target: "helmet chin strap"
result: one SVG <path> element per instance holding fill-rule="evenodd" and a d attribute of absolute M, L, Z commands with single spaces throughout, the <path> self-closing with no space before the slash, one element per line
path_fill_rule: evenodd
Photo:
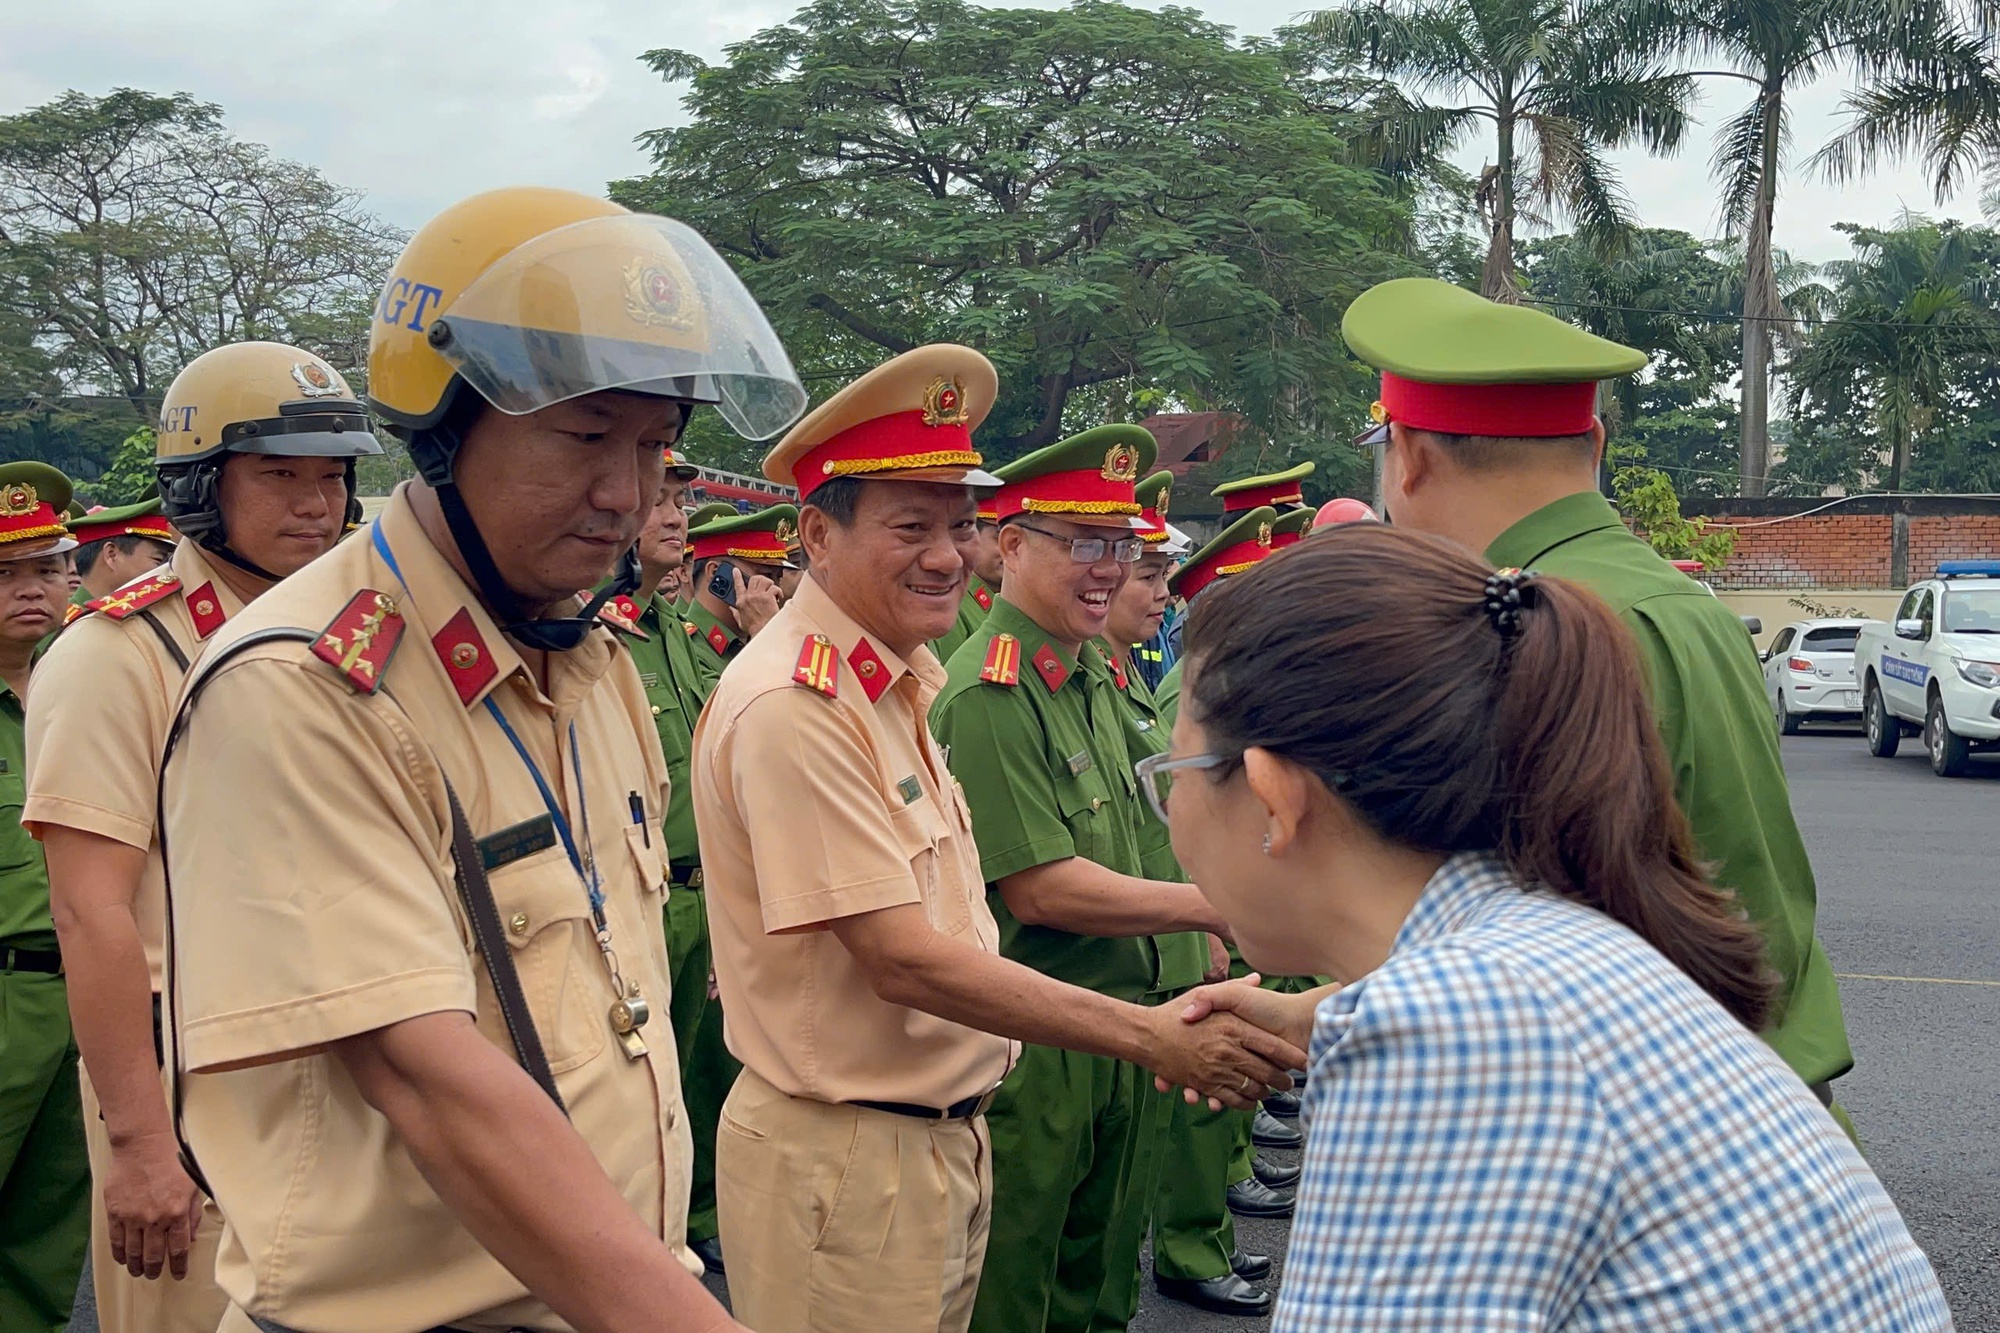
<path fill-rule="evenodd" d="M 227 545 L 225 540 L 209 541 L 205 540 L 200 543 L 204 550 L 217 556 L 226 562 L 272 585 L 282 580 L 283 576 L 268 570 L 243 556 Z M 220 538 L 222 534 L 218 532 L 210 535 Z"/>
<path fill-rule="evenodd" d="M 538 618 L 504 580 L 453 478 L 451 468 L 461 441 L 464 417 L 452 412 L 446 419 L 411 440 L 411 452 L 421 474 L 439 500 L 441 512 L 482 599 L 504 634 L 527 648 L 564 653 L 579 647 L 598 624 L 597 613 L 610 598 L 636 591 L 642 578 L 636 542 L 621 555 L 613 580 L 574 616 Z"/>

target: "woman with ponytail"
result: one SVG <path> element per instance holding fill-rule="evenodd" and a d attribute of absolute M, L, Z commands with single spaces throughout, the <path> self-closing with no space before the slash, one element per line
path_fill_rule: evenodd
<path fill-rule="evenodd" d="M 1188 1016 L 1229 1008 L 1310 1048 L 1305 1169 L 1275 1327 L 1279 1331 L 1466 1329 L 1936 1331 L 1952 1325 L 1934 1274 L 1875 1177 L 1827 1110 L 1755 1033 L 1771 1020 L 1776 987 L 1757 931 L 1697 863 L 1647 705 L 1638 658 L 1620 621 L 1587 591 L 1528 571 L 1493 571 L 1452 543 L 1387 527 L 1354 524 L 1314 537 L 1198 600 L 1188 625 L 1185 693 L 1171 750 L 1139 767 L 1184 867 L 1229 922 L 1245 960 L 1266 972 L 1333 975 L 1338 986 L 1297 998 L 1233 984 L 1197 991 Z"/>

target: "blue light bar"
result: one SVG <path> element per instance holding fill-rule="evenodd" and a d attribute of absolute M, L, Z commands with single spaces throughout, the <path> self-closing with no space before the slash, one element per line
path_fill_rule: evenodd
<path fill-rule="evenodd" d="M 1939 562 L 1937 569 L 1938 575 L 1943 578 L 1972 576 L 1977 577 L 2000 577 L 2000 559 L 1992 560 L 1964 560 Z"/>

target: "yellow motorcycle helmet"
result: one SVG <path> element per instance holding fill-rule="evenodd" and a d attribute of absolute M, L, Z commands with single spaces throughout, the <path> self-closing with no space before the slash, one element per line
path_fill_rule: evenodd
<path fill-rule="evenodd" d="M 577 193 L 536 186 L 486 191 L 445 210 L 413 235 L 384 284 L 371 323 L 368 394 L 379 416 L 407 442 L 419 475 L 438 495 L 441 511 L 486 603 L 507 632 L 533 648 L 575 648 L 595 625 L 595 602 L 574 618 L 537 619 L 505 584 L 452 478 L 463 436 L 484 408 L 518 416 L 596 392 L 617 390 L 715 406 L 732 429 L 753 441 L 778 434 L 803 412 L 807 394 L 764 314 L 722 257 L 687 225 Z M 637 584 L 637 555 L 629 551 L 597 602 Z"/>
<path fill-rule="evenodd" d="M 311 352 L 274 342 L 252 341 L 216 347 L 195 358 L 175 377 L 163 401 L 157 430 L 155 460 L 163 512 L 179 532 L 263 578 L 276 577 L 230 550 L 220 502 L 221 467 L 230 453 L 347 459 L 347 514 L 358 513 L 353 459 L 382 453 L 365 409 L 339 372 Z"/>
<path fill-rule="evenodd" d="M 399 431 L 417 432 L 442 422 L 463 386 L 503 413 L 519 415 L 590 393 L 617 389 L 715 405 L 736 432 L 757 440 L 780 432 L 803 411 L 807 395 L 762 311 L 721 256 L 693 230 L 673 219 L 633 213 L 616 204 L 569 191 L 517 186 L 476 195 L 440 213 L 411 238 L 383 287 L 371 327 L 368 392 L 379 415 Z"/>

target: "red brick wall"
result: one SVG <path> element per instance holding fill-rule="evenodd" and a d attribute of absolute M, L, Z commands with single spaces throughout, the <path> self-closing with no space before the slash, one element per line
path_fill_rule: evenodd
<path fill-rule="evenodd" d="M 1708 578 L 1718 588 L 1786 587 L 1791 588 L 1869 589 L 1901 586 L 1892 576 L 1893 517 L 1886 514 L 1844 514 L 1837 512 L 1773 521 L 1766 518 L 1715 516 L 1715 522 L 1739 524 L 1737 545 L 1728 565 Z M 2000 514 L 1912 515 L 1908 519 L 1908 582 L 1932 576 L 1940 560 L 2000 557 Z"/>

